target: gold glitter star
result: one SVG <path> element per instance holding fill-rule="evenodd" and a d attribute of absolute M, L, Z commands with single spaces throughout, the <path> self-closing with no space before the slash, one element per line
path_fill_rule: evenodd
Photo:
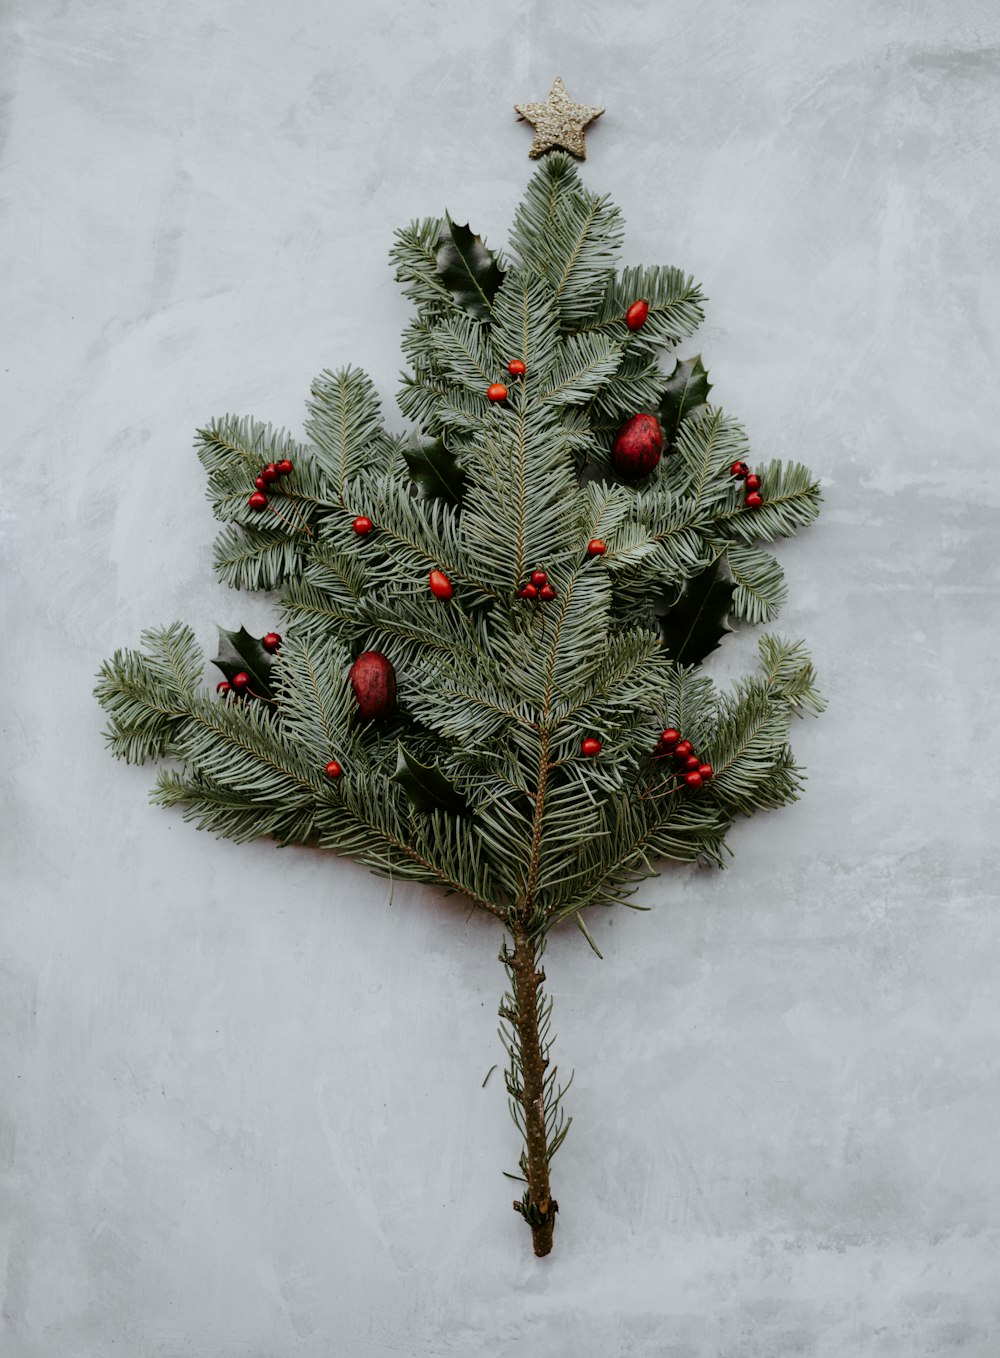
<path fill-rule="evenodd" d="M 562 149 L 582 160 L 586 158 L 584 128 L 604 112 L 604 108 L 579 104 L 571 100 L 561 79 L 557 77 L 553 83 L 547 100 L 543 103 L 531 103 L 514 106 L 520 120 L 528 122 L 535 130 L 535 137 L 529 152 L 530 158 L 538 158 L 553 149 Z"/>

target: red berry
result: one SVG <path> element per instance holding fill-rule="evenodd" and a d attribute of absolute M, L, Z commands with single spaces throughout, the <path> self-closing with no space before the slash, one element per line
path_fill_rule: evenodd
<path fill-rule="evenodd" d="M 660 743 L 668 748 L 672 748 L 677 745 L 680 740 L 680 732 L 674 728 L 668 728 L 662 732 L 660 739 Z"/>
<path fill-rule="evenodd" d="M 254 480 L 254 484 L 258 491 L 264 491 L 268 483 L 267 483 L 262 475 L 258 475 Z"/>
<path fill-rule="evenodd" d="M 701 764 L 697 770 L 700 775 L 702 780 L 706 782 L 712 778 L 714 770 L 711 765 L 705 764 Z"/>
<path fill-rule="evenodd" d="M 732 476 L 738 479 L 742 479 L 747 476 L 749 469 L 747 464 L 742 461 L 737 461 L 732 464 L 730 471 Z"/>
<path fill-rule="evenodd" d="M 221 681 L 217 686 L 217 694 L 223 695 L 231 691 L 231 684 L 227 681 Z"/>
<path fill-rule="evenodd" d="M 746 476 L 745 481 L 745 489 L 751 492 L 760 490 L 760 479 L 755 475 L 751 474 Z"/>
<path fill-rule="evenodd" d="M 663 444 L 662 430 L 656 417 L 647 413 L 641 413 L 633 416 L 620 427 L 613 442 L 611 457 L 613 468 L 619 476 L 628 479 L 637 479 L 652 472 L 660 460 Z"/>
<path fill-rule="evenodd" d="M 587 737 L 581 743 L 581 750 L 584 755 L 589 756 L 595 756 L 600 753 L 602 746 L 601 742 L 597 738 L 591 737 Z"/>
<path fill-rule="evenodd" d="M 350 680 L 357 704 L 360 717 L 364 720 L 386 718 L 392 715 L 395 707 L 397 688 L 394 668 L 386 656 L 378 652 L 369 651 L 360 654 L 350 670 Z"/>
<path fill-rule="evenodd" d="M 546 583 L 538 590 L 538 598 L 544 601 L 552 601 L 556 596 L 556 590 L 550 583 Z"/>
<path fill-rule="evenodd" d="M 429 574 L 429 586 L 432 593 L 439 599 L 447 600 L 453 597 L 453 589 L 450 579 L 442 572 L 438 570 L 432 570 Z"/>
<path fill-rule="evenodd" d="M 697 789 L 703 786 L 703 779 L 700 773 L 695 771 L 684 774 L 684 781 L 689 788 Z"/>
<path fill-rule="evenodd" d="M 371 532 L 373 528 L 373 522 L 366 516 L 358 516 L 353 521 L 352 527 L 356 534 L 363 536 Z"/>
<path fill-rule="evenodd" d="M 693 753 L 693 747 L 690 741 L 686 740 L 682 740 L 674 748 L 673 753 L 677 758 L 685 759 Z"/>
<path fill-rule="evenodd" d="M 642 298 L 632 303 L 627 310 L 625 320 L 629 331 L 637 331 L 644 325 L 648 316 L 649 308 L 648 302 Z"/>
<path fill-rule="evenodd" d="M 255 491 L 248 499 L 248 504 L 250 508 L 256 511 L 260 511 L 267 507 L 268 499 L 266 495 L 259 491 Z"/>
<path fill-rule="evenodd" d="M 500 383 L 490 384 L 487 390 L 487 397 L 490 402 L 495 403 L 506 400 L 508 393 L 507 387 Z"/>
<path fill-rule="evenodd" d="M 234 675 L 231 681 L 232 688 L 238 692 L 241 692 L 249 687 L 250 681 L 249 675 L 245 672 L 241 671 Z"/>
<path fill-rule="evenodd" d="M 531 583 L 538 587 L 545 585 L 548 578 L 546 572 L 539 570 L 534 570 L 531 574 Z"/>
<path fill-rule="evenodd" d="M 282 459 L 275 464 L 278 475 L 283 477 L 291 474 L 293 470 L 293 463 L 288 459 Z"/>
<path fill-rule="evenodd" d="M 512 359 L 508 365 L 508 370 L 512 377 L 523 377 L 526 372 L 526 364 L 520 359 Z"/>
<path fill-rule="evenodd" d="M 343 772 L 342 767 L 337 760 L 330 760 L 325 767 L 325 772 L 328 777 L 332 779 L 339 779 Z"/>
<path fill-rule="evenodd" d="M 524 599 L 536 599 L 538 592 L 537 588 L 533 583 L 528 583 L 518 592 L 518 597 Z"/>
<path fill-rule="evenodd" d="M 687 771 L 700 771 L 700 760 L 696 755 L 692 754 L 684 760 L 684 766 Z"/>
<path fill-rule="evenodd" d="M 282 641 L 281 635 L 274 632 L 268 632 L 262 639 L 262 645 L 265 650 L 272 654 L 278 651 Z"/>
<path fill-rule="evenodd" d="M 596 538 L 589 541 L 587 545 L 587 553 L 591 556 L 599 556 L 605 554 L 607 550 L 607 545 L 603 540 Z"/>
<path fill-rule="evenodd" d="M 745 503 L 748 508 L 755 509 L 761 507 L 763 503 L 763 497 L 757 492 L 752 492 L 747 495 Z"/>
<path fill-rule="evenodd" d="M 275 463 L 270 463 L 262 470 L 261 475 L 266 482 L 272 482 L 279 478 L 279 473 Z"/>

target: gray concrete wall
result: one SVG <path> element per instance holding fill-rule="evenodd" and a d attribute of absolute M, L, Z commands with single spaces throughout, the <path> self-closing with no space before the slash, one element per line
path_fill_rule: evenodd
<path fill-rule="evenodd" d="M 9 0 L 3 9 L 3 357 L 4 744 L 0 1280 L 4 1358 L 380 1358 L 384 1355 L 667 1355 L 671 1358 L 992 1358 L 998 1351 L 1000 928 L 995 886 L 998 489 L 1000 16 L 991 0 L 665 3 L 374 4 Z M 233 409 L 300 430 L 308 381 L 323 366 L 366 366 L 392 412 L 405 310 L 385 261 L 394 225 L 445 208 L 501 243 L 531 167 L 512 103 L 542 98 L 558 73 L 576 98 L 608 106 L 591 135 L 585 178 L 624 207 L 629 262 L 677 262 L 705 282 L 711 309 L 699 339 L 719 400 L 745 420 L 757 456 L 799 456 L 823 475 L 827 507 L 817 527 L 781 550 L 791 588 L 782 628 L 811 642 L 831 709 L 796 736 L 811 779 L 799 805 L 739 827 L 730 871 L 674 871 L 640 892 L 651 912 L 597 918 L 600 964 L 574 931 L 554 938 L 548 962 L 575 1125 L 554 1167 L 561 1212 L 554 1256 L 535 1262 L 501 1171 L 517 1159 L 496 1060 L 497 930 L 416 887 L 388 888 L 346 861 L 213 840 L 145 801 L 153 774 L 111 762 L 90 691 L 99 661 L 146 625 L 186 617 L 210 647 L 216 624 L 274 625 L 267 599 L 229 595 L 211 577 L 212 523 L 190 442 L 198 422 Z M 715 668 L 735 672 L 752 644 L 736 638 Z"/>

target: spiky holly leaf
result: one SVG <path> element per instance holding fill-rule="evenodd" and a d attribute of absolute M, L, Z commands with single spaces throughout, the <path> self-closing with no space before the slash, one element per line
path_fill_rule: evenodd
<path fill-rule="evenodd" d="M 231 632 L 219 627 L 219 655 L 212 661 L 230 682 L 237 673 L 244 672 L 251 678 L 249 688 L 253 695 L 267 699 L 274 699 L 270 681 L 273 656 L 264 649 L 261 639 L 252 637 L 243 626 L 236 632 Z"/>
<path fill-rule="evenodd" d="M 402 450 L 412 477 L 426 498 L 442 500 L 455 507 L 461 503 L 466 477 L 455 457 L 440 438 L 415 437 L 412 445 Z"/>
<path fill-rule="evenodd" d="M 458 305 L 477 320 L 487 319 L 491 311 L 491 303 L 504 277 L 496 258 L 479 237 L 472 232 L 468 224 L 460 227 L 448 216 L 439 237 L 435 253 L 437 273 L 446 287 L 450 290 Z"/>
<path fill-rule="evenodd" d="M 679 360 L 668 379 L 660 404 L 659 417 L 665 440 L 669 444 L 673 444 L 680 422 L 699 407 L 705 404 L 712 385 L 708 380 L 707 371 L 702 364 L 701 356 L 697 355 L 693 359 Z"/>
<path fill-rule="evenodd" d="M 726 624 L 733 600 L 734 583 L 720 576 L 718 562 L 686 580 L 679 597 L 654 609 L 666 652 L 677 664 L 688 665 L 698 664 L 720 644 L 723 636 L 733 630 Z"/>
<path fill-rule="evenodd" d="M 436 765 L 428 766 L 421 763 L 404 746 L 402 742 L 398 742 L 398 761 L 392 778 L 402 786 L 412 809 L 422 812 L 445 810 L 461 816 L 468 810 L 468 802 Z"/>

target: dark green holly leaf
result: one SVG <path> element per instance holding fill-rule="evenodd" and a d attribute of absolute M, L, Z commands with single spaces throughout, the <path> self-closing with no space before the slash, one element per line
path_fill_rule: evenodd
<path fill-rule="evenodd" d="M 724 635 L 732 630 L 727 624 L 735 586 L 732 582 L 721 577 L 718 562 L 713 564 L 685 582 L 679 597 L 658 607 L 654 604 L 654 610 L 667 653 L 677 664 L 690 665 L 699 663 L 719 645 Z"/>
<path fill-rule="evenodd" d="M 243 626 L 238 632 L 230 632 L 219 627 L 219 655 L 212 661 L 230 682 L 236 673 L 245 672 L 250 678 L 249 688 L 253 695 L 268 699 L 273 699 L 270 678 L 273 656 L 264 649 L 261 640 L 250 635 Z"/>
<path fill-rule="evenodd" d="M 442 500 L 456 507 L 461 503 L 466 477 L 455 457 L 440 438 L 436 439 L 416 437 L 411 447 L 402 450 L 411 474 L 425 497 Z"/>
<path fill-rule="evenodd" d="M 403 787 L 411 807 L 416 811 L 429 812 L 444 810 L 460 815 L 468 811 L 468 804 L 462 795 L 436 765 L 428 766 L 421 764 L 399 741 L 397 768 L 392 778 Z"/>
<path fill-rule="evenodd" d="M 447 217 L 436 247 L 436 271 L 459 305 L 477 320 L 487 319 L 490 315 L 491 303 L 504 277 L 495 257 L 468 225 L 460 226 Z"/>
<path fill-rule="evenodd" d="M 665 440 L 669 445 L 674 442 L 679 424 L 696 409 L 705 404 L 712 385 L 708 380 L 707 371 L 702 364 L 701 356 L 697 355 L 693 359 L 679 360 L 667 381 L 666 388 L 660 403 L 659 417 Z"/>

